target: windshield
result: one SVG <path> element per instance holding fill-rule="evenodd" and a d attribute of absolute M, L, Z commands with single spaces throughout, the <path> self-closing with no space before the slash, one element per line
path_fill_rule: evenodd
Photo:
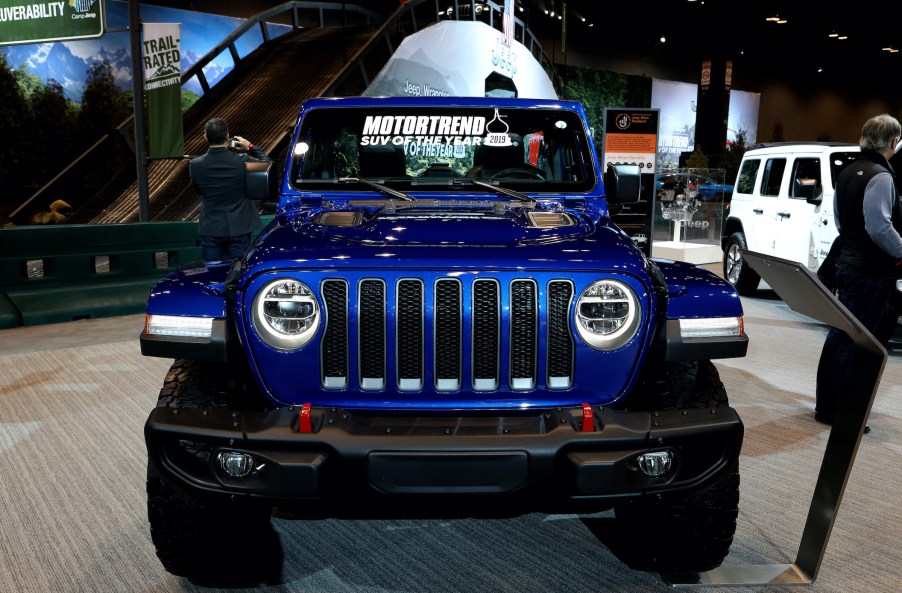
<path fill-rule="evenodd" d="M 459 182 L 468 179 L 524 192 L 584 192 L 592 189 L 596 182 L 590 150 L 591 145 L 578 114 L 565 110 L 442 106 L 425 107 L 328 108 L 313 109 L 305 115 L 292 157 L 291 182 L 294 187 L 306 190 L 342 183 L 349 191 L 373 191 L 363 180 L 373 181 L 406 192 L 440 192 L 477 191 L 478 184 Z"/>

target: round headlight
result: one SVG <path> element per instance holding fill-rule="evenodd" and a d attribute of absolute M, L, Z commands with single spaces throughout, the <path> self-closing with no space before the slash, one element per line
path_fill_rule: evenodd
<path fill-rule="evenodd" d="M 316 331 L 320 322 L 319 306 L 311 290 L 304 283 L 291 279 L 278 279 L 267 284 L 258 293 L 253 302 L 253 320 L 254 326 L 263 341 L 275 348 L 287 350 L 300 348 L 312 338 Z"/>
<path fill-rule="evenodd" d="M 628 286 L 621 282 L 613 280 L 602 280 L 594 283 L 581 293 L 576 306 L 576 324 L 579 335 L 592 349 L 607 350 L 618 348 L 626 343 L 636 334 L 641 314 L 636 296 Z"/>

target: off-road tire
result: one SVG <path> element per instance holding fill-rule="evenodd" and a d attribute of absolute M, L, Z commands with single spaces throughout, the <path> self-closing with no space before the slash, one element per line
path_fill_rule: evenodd
<path fill-rule="evenodd" d="M 615 516 L 622 543 L 621 557 L 631 568 L 662 573 L 699 572 L 718 567 L 728 553 L 735 533 L 739 498 L 738 454 L 717 480 L 699 490 L 683 493 L 638 497 L 615 507 Z M 710 361 L 666 362 L 666 368 L 657 381 L 647 387 L 655 392 L 646 396 L 658 409 L 715 408 L 728 405 L 728 397 L 716 368 Z"/>
<path fill-rule="evenodd" d="M 151 538 L 163 567 L 171 574 L 203 582 L 219 583 L 224 582 L 244 583 L 266 581 L 272 564 L 264 551 L 272 549 L 273 538 L 278 538 L 271 526 L 271 507 L 243 499 L 199 498 L 166 481 L 148 464 L 146 490 Z M 177 360 L 171 367 L 159 395 L 158 406 L 183 409 L 223 407 L 242 398 L 243 382 L 221 364 Z"/>
<path fill-rule="evenodd" d="M 747 243 L 743 232 L 735 232 L 729 237 L 725 246 L 723 258 L 723 276 L 737 291 L 740 295 L 749 296 L 756 294 L 761 278 L 749 265 L 740 254 L 740 250 L 747 249 Z"/>

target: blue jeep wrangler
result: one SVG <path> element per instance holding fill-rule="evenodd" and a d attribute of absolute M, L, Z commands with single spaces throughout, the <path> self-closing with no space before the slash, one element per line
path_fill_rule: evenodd
<path fill-rule="evenodd" d="M 278 185 L 278 212 L 241 259 L 193 263 L 161 280 L 149 295 L 141 344 L 143 355 L 176 359 L 146 423 L 148 514 L 153 543 L 165 569 L 176 575 L 200 579 L 254 547 L 272 530 L 271 517 L 513 516 L 519 513 L 594 513 L 613 509 L 623 560 L 636 569 L 660 572 L 703 571 L 722 564 L 736 529 L 743 426 L 710 359 L 745 356 L 741 301 L 732 286 L 705 269 L 682 262 L 649 259 L 611 219 L 610 211 L 640 199 L 639 167 L 611 166 L 603 176 L 583 107 L 568 101 L 455 97 L 451 98 L 336 98 L 307 100 L 297 118 L 280 183 L 267 164 L 248 169 L 248 190 L 257 198 Z"/>

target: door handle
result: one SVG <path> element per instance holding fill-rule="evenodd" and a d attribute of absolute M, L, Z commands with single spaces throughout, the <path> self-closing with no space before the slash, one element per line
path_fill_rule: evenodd
<path fill-rule="evenodd" d="M 763 214 L 763 209 L 757 208 L 752 211 L 756 214 Z"/>
<path fill-rule="evenodd" d="M 780 212 L 776 213 L 782 218 L 786 219 L 791 217 L 791 214 L 788 212 Z"/>

